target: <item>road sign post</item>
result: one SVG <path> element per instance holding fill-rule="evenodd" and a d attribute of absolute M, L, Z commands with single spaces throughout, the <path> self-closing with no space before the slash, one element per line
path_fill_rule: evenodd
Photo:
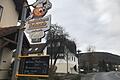
<path fill-rule="evenodd" d="M 21 19 L 21 23 L 19 33 L 17 46 L 16 50 L 15 59 L 14 66 L 12 72 L 12 76 L 11 80 L 17 80 L 16 75 L 18 73 L 19 65 L 19 60 L 18 56 L 21 55 L 22 46 L 23 40 L 23 36 L 24 32 L 23 34 L 24 28 L 23 30 L 25 23 L 26 18 L 27 6 L 26 8 L 27 4 L 28 3 L 24 2 L 23 7 Z"/>

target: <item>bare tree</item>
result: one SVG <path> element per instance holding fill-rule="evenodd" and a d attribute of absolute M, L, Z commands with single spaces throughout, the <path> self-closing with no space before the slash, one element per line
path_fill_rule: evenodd
<path fill-rule="evenodd" d="M 90 44 L 87 48 L 87 52 L 95 52 L 95 46 L 91 45 Z"/>
<path fill-rule="evenodd" d="M 97 61 L 95 54 L 95 46 L 89 45 L 87 49 L 88 55 L 88 60 L 89 66 L 88 64 L 89 68 L 88 72 L 94 70 L 92 69 L 96 67 L 95 63 L 96 64 L 97 63 L 96 59 Z"/>
<path fill-rule="evenodd" d="M 59 26 L 56 24 L 55 24 L 51 26 L 51 28 L 48 33 L 46 38 L 48 47 L 47 51 L 50 56 L 51 60 L 51 66 L 53 66 L 54 67 L 56 63 L 59 56 L 59 53 L 64 53 L 64 50 L 65 40 L 68 36 L 67 32 L 66 34 L 64 30 L 61 26 Z M 53 60 L 54 57 L 54 62 L 52 62 Z"/>

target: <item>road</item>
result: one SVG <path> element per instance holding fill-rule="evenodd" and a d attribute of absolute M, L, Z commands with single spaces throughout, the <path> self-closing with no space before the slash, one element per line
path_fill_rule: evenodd
<path fill-rule="evenodd" d="M 102 72 L 100 73 L 96 73 L 91 77 L 93 78 L 89 80 L 120 80 L 120 72 Z"/>

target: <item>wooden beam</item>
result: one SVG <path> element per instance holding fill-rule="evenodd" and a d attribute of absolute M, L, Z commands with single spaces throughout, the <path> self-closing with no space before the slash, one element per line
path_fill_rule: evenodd
<path fill-rule="evenodd" d="M 37 57 L 49 57 L 49 55 L 39 55 L 37 56 L 19 56 L 19 58 L 29 58 L 32 57 L 30 58 Z"/>
<path fill-rule="evenodd" d="M 3 53 L 3 48 L 0 48 L 0 64 L 2 59 L 2 53 L 3 55 L 2 51 Z"/>
<path fill-rule="evenodd" d="M 39 75 L 27 74 L 16 74 L 17 77 L 37 77 L 48 78 L 50 76 L 48 75 Z"/>
<path fill-rule="evenodd" d="M 3 37 L 3 39 L 14 44 L 16 44 L 18 43 L 5 37 Z"/>
<path fill-rule="evenodd" d="M 17 43 L 18 33 L 17 34 L 16 32 L 14 41 L 16 41 Z"/>
<path fill-rule="evenodd" d="M 0 45 L 0 48 L 2 48 L 6 46 L 9 42 L 5 42 L 4 44 Z"/>

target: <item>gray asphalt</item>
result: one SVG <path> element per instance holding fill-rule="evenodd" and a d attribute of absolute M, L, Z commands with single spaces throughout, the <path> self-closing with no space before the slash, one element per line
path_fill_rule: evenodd
<path fill-rule="evenodd" d="M 90 80 L 120 80 L 120 72 L 103 72 L 101 73 L 96 73 L 91 77 L 92 79 Z"/>

